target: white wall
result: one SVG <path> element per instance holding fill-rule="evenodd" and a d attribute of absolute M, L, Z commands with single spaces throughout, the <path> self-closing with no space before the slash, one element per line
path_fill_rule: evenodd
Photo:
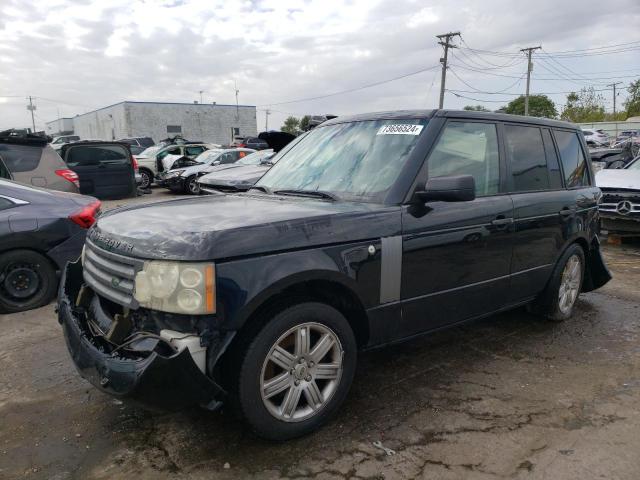
<path fill-rule="evenodd" d="M 74 127 L 74 133 L 82 139 L 95 140 L 109 140 L 118 139 L 126 136 L 127 127 L 126 123 L 124 102 L 91 112 L 73 117 Z"/>
<path fill-rule="evenodd" d="M 62 133 L 66 134 L 73 133 L 74 129 L 74 124 L 72 118 L 60 118 L 46 123 L 46 133 L 53 136 L 58 135 Z"/>

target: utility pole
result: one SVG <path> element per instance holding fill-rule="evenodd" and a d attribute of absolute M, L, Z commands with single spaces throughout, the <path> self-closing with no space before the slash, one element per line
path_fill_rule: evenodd
<path fill-rule="evenodd" d="M 536 47 L 532 47 L 526 48 L 521 49 L 522 52 L 527 52 L 527 80 L 526 84 L 525 107 L 525 111 L 524 115 L 527 116 L 529 115 L 529 105 L 530 83 L 530 79 L 531 73 L 533 69 L 533 65 L 531 60 L 532 52 L 538 49 L 541 49 L 541 45 Z"/>
<path fill-rule="evenodd" d="M 614 119 L 615 121 L 616 109 L 616 86 L 624 83 L 622 82 L 616 82 L 611 84 L 605 85 L 613 87 L 613 109 Z"/>
<path fill-rule="evenodd" d="M 444 56 L 440 59 L 440 63 L 442 63 L 441 84 L 440 89 L 439 108 L 443 109 L 446 78 L 446 74 L 448 58 L 448 48 L 456 48 L 456 46 L 450 43 L 451 38 L 456 36 L 460 36 L 460 32 L 450 32 L 446 34 L 436 35 L 436 37 L 441 41 L 437 42 L 444 47 Z"/>
<path fill-rule="evenodd" d="M 239 117 L 239 112 L 238 97 L 239 91 L 237 87 L 237 83 L 234 79 L 235 90 L 236 106 L 236 118 L 238 121 Z"/>
<path fill-rule="evenodd" d="M 31 96 L 29 96 L 29 105 L 27 106 L 27 110 L 30 110 L 31 114 L 32 122 L 32 126 L 33 128 L 32 133 L 34 133 L 35 135 L 36 130 L 35 126 L 34 111 L 36 110 L 36 106 L 33 105 Z"/>
<path fill-rule="evenodd" d="M 204 91 L 203 90 L 199 90 L 200 98 L 200 104 L 204 103 L 203 102 L 203 95 Z"/>
<path fill-rule="evenodd" d="M 266 109 L 265 112 L 265 131 L 268 131 L 268 118 L 271 113 L 272 112 L 268 109 Z"/>

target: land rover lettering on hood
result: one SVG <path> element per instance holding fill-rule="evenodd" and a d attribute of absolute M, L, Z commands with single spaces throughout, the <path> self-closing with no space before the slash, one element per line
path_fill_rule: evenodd
<path fill-rule="evenodd" d="M 297 138 L 278 153 L 273 166 L 247 191 L 210 195 L 116 209 L 101 216 L 88 235 L 81 260 L 67 265 L 59 295 L 59 317 L 73 361 L 82 376 L 103 392 L 152 408 L 175 409 L 197 404 L 212 411 L 224 403 L 236 410 L 256 434 L 277 441 L 305 435 L 328 421 L 346 398 L 356 370 L 357 352 L 526 304 L 554 321 L 569 318 L 580 293 L 600 287 L 611 278 L 601 256 L 597 237 L 599 189 L 595 186 L 584 139 L 575 126 L 557 121 L 478 112 L 402 111 L 333 118 Z"/>

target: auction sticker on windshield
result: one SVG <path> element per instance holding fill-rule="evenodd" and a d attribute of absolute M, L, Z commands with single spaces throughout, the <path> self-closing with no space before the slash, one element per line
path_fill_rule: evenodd
<path fill-rule="evenodd" d="M 381 127 L 378 131 L 376 135 L 419 135 L 422 129 L 423 129 L 423 125 L 409 124 L 390 124 Z"/>

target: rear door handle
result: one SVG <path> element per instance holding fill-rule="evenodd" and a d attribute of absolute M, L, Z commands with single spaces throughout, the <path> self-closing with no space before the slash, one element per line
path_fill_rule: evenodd
<path fill-rule="evenodd" d="M 510 217 L 508 218 L 500 218 L 500 217 L 491 221 L 492 226 L 505 226 L 513 223 L 514 219 Z"/>

